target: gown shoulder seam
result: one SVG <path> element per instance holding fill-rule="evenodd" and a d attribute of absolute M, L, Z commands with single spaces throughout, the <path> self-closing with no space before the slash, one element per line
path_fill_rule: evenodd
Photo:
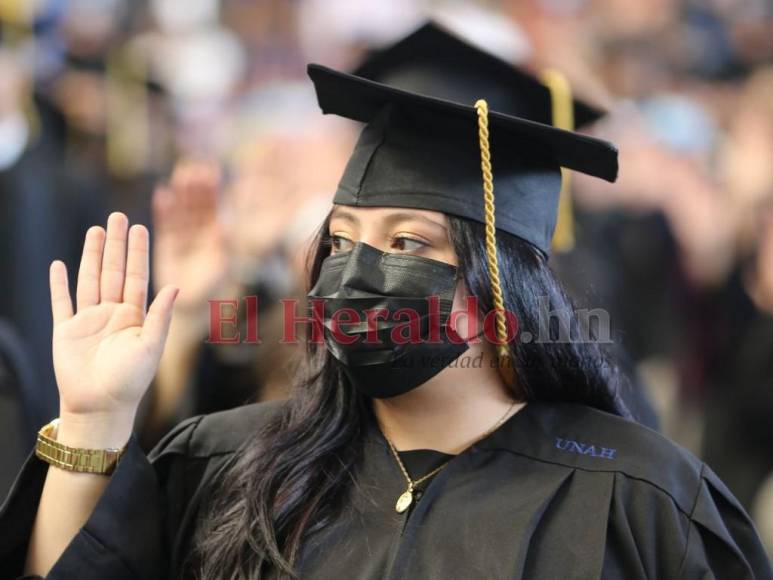
<path fill-rule="evenodd" d="M 166 456 L 173 455 L 181 455 L 185 457 L 190 457 L 190 449 L 193 436 L 205 415 L 201 414 L 186 419 L 180 423 L 162 439 L 158 446 L 149 452 L 148 458 L 152 463 Z"/>
<path fill-rule="evenodd" d="M 692 501 L 692 504 L 688 518 L 689 518 L 689 523 L 685 540 L 685 544 L 683 553 L 680 559 L 680 564 L 678 570 L 682 572 L 687 556 L 693 525 L 693 517 L 698 501 L 700 494 L 701 487 L 700 483 L 703 480 L 706 467 L 706 462 L 701 462 L 701 469 L 699 479 L 699 484 L 697 487 L 695 495 Z"/>
<path fill-rule="evenodd" d="M 701 462 L 701 467 L 698 479 L 699 484 L 696 489 L 689 515 L 690 519 L 692 520 L 698 501 L 700 494 L 701 488 L 701 484 L 704 478 L 707 465 L 705 462 Z"/>

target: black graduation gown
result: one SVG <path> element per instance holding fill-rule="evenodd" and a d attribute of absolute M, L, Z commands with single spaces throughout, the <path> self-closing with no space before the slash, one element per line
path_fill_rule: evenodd
<path fill-rule="evenodd" d="M 374 426 L 368 434 L 351 501 L 335 523 L 308 539 L 301 555 L 300 578 L 312 580 L 367 579 L 433 580 L 504 579 L 557 580 L 606 578 L 771 580 L 773 573 L 754 526 L 733 495 L 703 462 L 657 433 L 641 425 L 583 405 L 532 402 L 509 419 L 492 434 L 457 456 L 425 486 L 423 495 L 407 514 L 396 514 L 394 504 L 407 485 L 380 432 Z M 283 403 L 261 403 L 184 421 L 146 458 L 134 439 L 90 518 L 52 569 L 49 578 L 104 579 L 176 578 L 188 549 L 197 512 L 212 480 L 247 436 Z M 31 455 L 0 513 L 0 567 L 10 578 L 19 575 L 47 466 Z M 412 467 L 441 459 L 430 452 L 413 451 Z"/>

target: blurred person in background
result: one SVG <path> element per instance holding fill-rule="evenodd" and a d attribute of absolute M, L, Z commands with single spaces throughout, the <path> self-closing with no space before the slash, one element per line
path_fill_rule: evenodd
<path fill-rule="evenodd" d="M 333 121 L 321 120 L 305 87 L 276 83 L 242 99 L 246 111 L 236 114 L 240 124 L 234 143 L 227 184 L 216 163 L 198 160 L 179 161 L 167 185 L 158 186 L 153 197 L 155 238 L 154 279 L 159 288 L 173 283 L 181 288 L 167 347 L 148 397 L 142 444 L 150 449 L 171 426 L 190 416 L 223 410 L 251 402 L 285 397 L 293 375 L 292 361 L 297 345 L 279 343 L 283 332 L 281 299 L 303 296 L 303 254 L 315 226 L 305 214 L 326 198 L 345 162 L 350 143 L 349 133 Z M 226 340 L 238 332 L 244 338 L 247 332 L 245 297 L 256 295 L 261 344 L 210 344 L 212 307 L 221 317 L 230 318 L 233 306 L 211 307 L 209 300 L 235 300 L 236 325 L 223 327 Z"/>
<path fill-rule="evenodd" d="M 23 463 L 26 451 L 34 442 L 35 425 L 48 414 L 36 403 L 37 392 L 35 378 L 27 346 L 9 321 L 0 318 L 0 433 L 3 443 L 0 447 L 0 460 L 4 468 L 0 471 L 0 494 L 5 495 L 11 487 L 14 473 Z"/>
<path fill-rule="evenodd" d="M 773 441 L 771 436 L 770 419 L 773 413 L 773 313 L 773 207 L 770 201 L 759 209 L 758 241 L 754 253 L 743 265 L 720 305 L 727 321 L 721 338 L 723 348 L 721 362 L 716 365 L 707 389 L 705 424 L 701 453 L 723 476 L 738 495 L 738 499 L 761 521 L 770 521 L 773 504 L 769 500 L 758 504 L 758 495 L 773 474 L 773 455 L 770 451 Z"/>
<path fill-rule="evenodd" d="M 773 413 L 773 304 L 773 167 L 773 108 L 770 97 L 773 86 L 773 70 L 764 67 L 749 77 L 738 94 L 735 112 L 729 120 L 728 136 L 719 161 L 729 204 L 728 210 L 737 225 L 737 260 L 733 274 L 717 305 L 717 313 L 725 320 L 720 337 L 722 346 L 721 362 L 715 365 L 708 391 L 704 434 L 701 452 L 737 492 L 739 500 L 761 521 L 770 521 L 773 504 L 759 495 L 773 474 L 772 440 L 769 421 Z M 768 543 L 773 542 L 773 536 L 767 536 Z"/>
<path fill-rule="evenodd" d="M 39 306 L 44 298 L 38 291 L 38 284 L 44 276 L 44 262 L 57 251 L 67 260 L 77 260 L 80 232 L 84 220 L 90 222 L 99 215 L 100 201 L 93 188 L 83 186 L 90 180 L 82 178 L 77 168 L 68 164 L 68 118 L 59 105 L 53 90 L 64 69 L 63 46 L 58 40 L 57 28 L 62 18 L 62 7 L 55 2 L 31 3 L 5 3 L 0 12 L 2 47 L 0 51 L 0 240 L 0 314 L 16 327 L 29 348 L 35 376 L 32 387 L 37 395 L 29 401 L 36 406 L 32 414 L 49 414 L 55 412 L 57 395 L 51 367 L 47 355 L 51 342 L 47 315 Z"/>
<path fill-rule="evenodd" d="M 168 93 L 173 117 L 172 138 L 175 153 L 179 156 L 216 156 L 226 154 L 228 145 L 227 124 L 240 113 L 235 106 L 243 87 L 246 70 L 245 50 L 242 42 L 235 33 L 222 25 L 220 17 L 221 3 L 217 0 L 149 0 L 148 11 L 154 27 L 132 41 L 135 49 L 146 62 L 148 73 L 158 80 Z"/>

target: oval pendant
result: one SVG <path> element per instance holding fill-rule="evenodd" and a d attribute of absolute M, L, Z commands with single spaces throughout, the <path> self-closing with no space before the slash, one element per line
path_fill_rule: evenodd
<path fill-rule="evenodd" d="M 402 513 L 406 511 L 411 504 L 413 500 L 413 495 L 410 489 L 401 494 L 396 503 L 395 508 L 398 513 Z"/>

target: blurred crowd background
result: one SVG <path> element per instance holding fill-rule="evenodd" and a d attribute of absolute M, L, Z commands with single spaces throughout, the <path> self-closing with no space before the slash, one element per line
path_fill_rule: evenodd
<path fill-rule="evenodd" d="M 149 449 L 173 423 L 189 415 L 285 395 L 297 346 L 278 344 L 280 298 L 303 296 L 305 242 L 322 221 L 357 132 L 352 123 L 321 116 L 304 68 L 311 61 L 349 71 L 368 53 L 410 32 L 430 17 L 504 59 L 536 72 L 551 66 L 567 75 L 575 95 L 610 112 L 589 131 L 619 144 L 621 176 L 614 186 L 578 176 L 573 181 L 577 241 L 574 249 L 551 260 L 580 307 L 607 309 L 623 365 L 652 408 L 647 422 L 697 454 L 715 470 L 754 517 L 770 549 L 773 544 L 773 35 L 773 3 L 769 0 L 509 0 L 505 1 L 333 0 L 0 0 L 0 466 L 0 495 L 4 495 L 33 442 L 36 430 L 57 414 L 58 402 L 51 360 L 48 266 L 55 257 L 66 261 L 73 283 L 85 230 L 117 209 L 152 228 L 154 287 L 174 282 L 181 290 L 167 351 L 138 417 L 138 434 Z M 258 295 L 262 345 L 208 345 L 208 299 Z"/>

